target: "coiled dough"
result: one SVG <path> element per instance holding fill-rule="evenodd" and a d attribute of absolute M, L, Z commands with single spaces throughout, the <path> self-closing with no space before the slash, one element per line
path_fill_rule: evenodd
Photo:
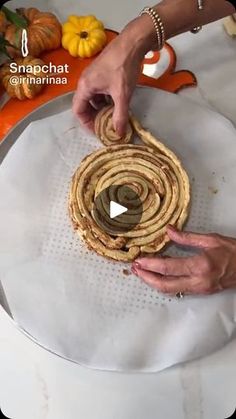
<path fill-rule="evenodd" d="M 131 262 L 141 254 L 156 253 L 162 249 L 169 240 L 166 230 L 167 225 L 172 224 L 181 230 L 187 218 L 190 200 L 190 188 L 188 176 L 176 155 L 153 136 L 149 131 L 145 130 L 135 118 L 131 115 L 130 120 L 133 129 L 146 145 L 120 144 L 112 145 L 94 152 L 85 158 L 74 174 L 71 185 L 69 201 L 69 211 L 74 226 L 89 247 L 101 255 L 118 261 Z M 133 189 L 139 195 L 142 202 L 142 216 L 139 224 L 129 231 L 120 233 L 115 236 L 104 231 L 96 222 L 94 216 L 94 202 L 99 193 L 112 185 L 125 185 Z"/>

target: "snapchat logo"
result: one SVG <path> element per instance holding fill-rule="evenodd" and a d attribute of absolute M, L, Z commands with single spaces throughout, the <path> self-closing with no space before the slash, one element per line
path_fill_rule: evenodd
<path fill-rule="evenodd" d="M 26 29 L 23 29 L 22 32 L 22 37 L 21 48 L 21 52 L 23 57 L 27 57 L 29 53 L 28 48 L 28 42 L 27 33 Z"/>

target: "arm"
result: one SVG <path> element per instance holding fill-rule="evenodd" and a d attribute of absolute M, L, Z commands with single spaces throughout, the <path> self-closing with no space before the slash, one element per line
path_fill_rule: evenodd
<path fill-rule="evenodd" d="M 155 7 L 155 8 L 161 17 L 166 31 L 167 39 L 190 30 L 196 26 L 201 26 L 220 19 L 235 12 L 235 9 L 229 1 L 223 0 L 205 0 L 203 10 L 199 11 L 197 7 L 197 0 L 164 0 Z"/>
<path fill-rule="evenodd" d="M 93 129 L 93 123 L 97 108 L 104 103 L 104 95 L 110 95 L 114 102 L 115 107 L 113 117 L 113 126 L 120 135 L 125 131 L 128 117 L 128 111 L 129 105 L 139 74 L 142 61 L 146 52 L 152 49 L 156 49 L 156 35 L 152 21 L 148 15 L 143 15 L 130 22 L 113 42 L 109 44 L 93 63 L 83 74 L 79 82 L 76 94 L 74 98 L 73 109 L 78 116 L 81 122 L 88 128 Z M 229 1 L 223 0 L 205 0 L 204 9 L 199 11 L 197 5 L 197 0 L 162 0 L 155 8 L 163 22 L 166 34 L 166 40 L 176 35 L 191 30 L 194 26 L 203 25 L 234 13 L 235 9 Z"/>

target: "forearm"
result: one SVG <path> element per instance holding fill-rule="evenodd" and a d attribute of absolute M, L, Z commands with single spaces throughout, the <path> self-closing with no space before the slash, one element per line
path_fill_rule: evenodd
<path fill-rule="evenodd" d="M 197 26 L 201 26 L 220 19 L 235 12 L 235 9 L 229 1 L 223 0 L 204 0 L 204 6 L 203 10 L 198 10 L 197 4 L 197 0 L 164 0 L 154 7 L 160 16 L 163 22 L 167 39 L 168 39 L 178 34 L 186 32 Z M 146 53 L 148 50 L 156 48 L 156 36 L 152 21 L 148 15 L 144 15 L 138 17 L 129 23 L 123 31 L 124 37 L 127 35 L 131 42 L 135 42 L 141 53 Z"/>
<path fill-rule="evenodd" d="M 197 0 L 165 0 L 155 7 L 155 8 L 163 19 L 163 22 L 166 28 L 167 39 L 176 35 L 190 30 L 196 26 L 201 26 L 220 19 L 235 12 L 234 8 L 230 2 L 225 0 L 204 0 L 204 6 L 202 10 L 198 10 L 197 4 Z"/>

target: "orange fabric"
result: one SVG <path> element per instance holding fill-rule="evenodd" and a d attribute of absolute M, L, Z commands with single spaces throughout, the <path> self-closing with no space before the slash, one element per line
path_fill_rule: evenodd
<path fill-rule="evenodd" d="M 24 102 L 20 102 L 16 99 L 10 99 L 3 107 L 0 111 L 0 141 L 5 137 L 12 127 L 38 107 L 61 95 L 75 90 L 79 78 L 83 70 L 92 62 L 94 58 L 87 59 L 83 59 L 71 57 L 67 51 L 61 48 L 44 54 L 40 57 L 47 63 L 51 62 L 56 65 L 65 64 L 69 65 L 69 74 L 60 74 L 60 77 L 67 77 L 68 83 L 64 85 L 46 85 L 41 93 L 35 98 L 31 100 L 25 100 Z M 170 64 L 166 73 L 157 79 L 152 78 L 141 74 L 139 79 L 139 83 L 145 86 L 149 86 L 158 88 L 175 93 L 183 87 L 192 86 L 197 84 L 195 76 L 189 71 L 182 71 L 174 72 L 176 65 L 176 56 L 172 47 L 168 45 L 169 52 L 171 57 Z M 110 42 L 117 36 L 116 32 L 107 29 L 108 42 Z M 152 64 L 154 59 L 158 60 L 159 54 L 157 51 L 151 60 Z M 150 59 L 145 59 L 144 62 L 149 63 Z"/>

